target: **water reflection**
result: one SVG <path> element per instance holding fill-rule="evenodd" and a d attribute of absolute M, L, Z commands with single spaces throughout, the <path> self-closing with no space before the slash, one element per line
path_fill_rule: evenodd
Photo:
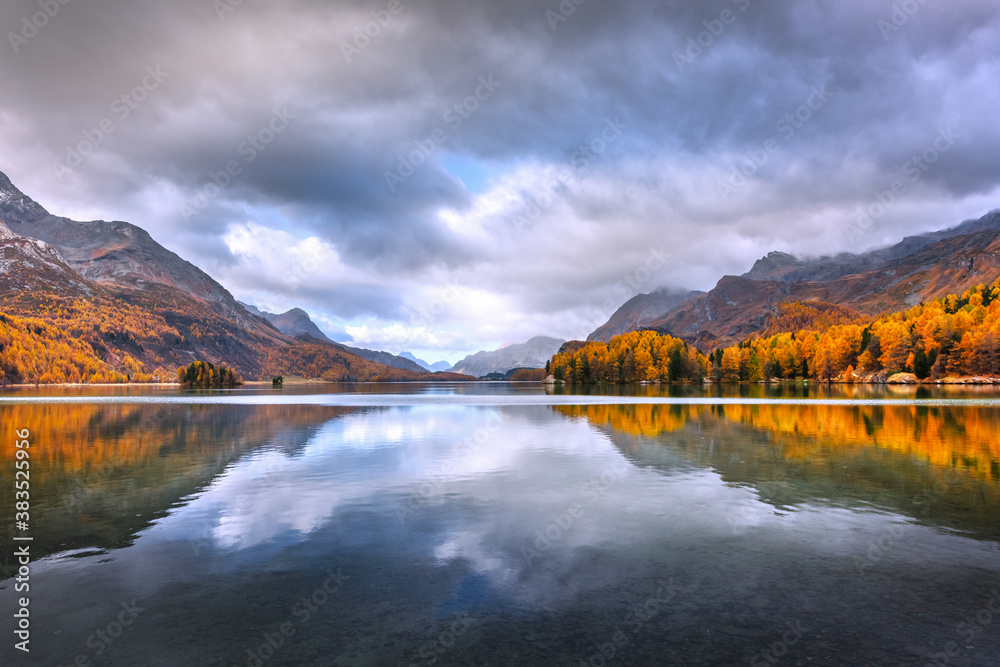
<path fill-rule="evenodd" d="M 248 451 L 265 446 L 276 451 L 292 452 L 325 422 L 352 411 L 344 408 L 288 407 L 117 405 L 72 405 L 21 404 L 0 407 L 0 424 L 5 434 L 27 428 L 31 435 L 31 504 L 34 529 L 33 553 L 38 557 L 63 551 L 104 551 L 129 545 L 140 532 L 203 489 Z M 11 437 L 0 440 L 0 457 L 8 462 L 14 459 L 15 442 Z M 13 516 L 6 517 L 9 507 L 0 508 L 6 540 L 13 536 Z M 0 485 L 13 488 L 13 465 L 0 468 Z"/>
<path fill-rule="evenodd" d="M 790 405 L 555 406 L 555 411 L 608 430 L 616 444 L 641 464 L 681 458 L 717 471 L 729 483 L 753 487 L 761 499 L 777 507 L 818 502 L 847 507 L 877 507 L 993 539 L 1000 537 L 1000 434 L 1000 409 L 965 407 L 795 406 Z M 741 506 L 736 513 L 746 517 L 748 510 Z"/>
<path fill-rule="evenodd" d="M 39 546 L 33 613 L 47 640 L 33 657 L 37 664 L 67 665 L 87 650 L 86 639 L 125 600 L 139 599 L 146 613 L 102 661 L 106 664 L 241 664 L 260 637 L 291 620 L 297 632 L 266 664 L 567 664 L 585 662 L 620 629 L 629 633 L 621 665 L 746 663 L 797 622 L 807 626 L 787 664 L 896 664 L 923 660 L 1000 583 L 998 445 L 998 411 L 990 408 L 790 405 L 619 405 L 486 407 L 447 405 L 347 409 L 317 406 L 0 405 L 5 428 L 31 428 L 37 454 L 36 542 Z M 304 622 L 291 610 L 334 571 L 348 576 L 337 596 Z M 1000 633 L 982 632 L 960 657 L 968 664 L 983 664 L 1000 649 Z M 468 619 L 470 629 L 431 650 L 457 618 Z M 637 617 L 634 609 L 664 596 L 665 581 L 671 596 L 655 613 Z M 0 613 L 7 615 L 10 596 L 3 597 Z"/>
<path fill-rule="evenodd" d="M 983 479 L 1000 480 L 1000 410 L 965 406 L 928 407 L 917 405 L 906 407 L 759 404 L 755 405 L 604 405 L 558 406 L 552 408 L 565 415 L 584 417 L 592 423 L 609 426 L 617 431 L 650 437 L 681 430 L 693 423 L 724 423 L 745 425 L 756 431 L 771 434 L 781 445 L 785 459 L 811 459 L 832 448 L 843 451 L 865 448 L 889 449 L 938 466 L 954 466 Z"/>
<path fill-rule="evenodd" d="M 614 396 L 634 398 L 751 400 L 859 400 L 864 401 L 890 399 L 916 400 L 943 399 L 967 399 L 996 400 L 1000 395 L 997 388 L 991 385 L 888 385 L 866 384 L 831 384 L 808 382 L 782 382 L 769 384 L 716 384 L 696 385 L 692 384 L 586 385 L 544 385 L 545 392 L 550 395 L 561 396 Z"/>

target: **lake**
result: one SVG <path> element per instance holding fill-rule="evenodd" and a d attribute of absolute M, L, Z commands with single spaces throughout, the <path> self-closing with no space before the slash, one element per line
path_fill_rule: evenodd
<path fill-rule="evenodd" d="M 983 388 L 882 388 L 854 386 L 554 388 L 535 384 L 315 385 L 205 392 L 158 388 L 49 388 L 0 392 L 3 429 L 0 505 L 5 546 L 0 558 L 1 665 L 307 666 L 332 665 L 1000 665 L 1000 392 Z M 14 497 L 17 430 L 30 431 L 30 529 L 16 531 Z M 18 598 L 30 595 L 30 655 L 14 649 Z M 16 549 L 30 544 L 30 593 L 16 592 Z"/>

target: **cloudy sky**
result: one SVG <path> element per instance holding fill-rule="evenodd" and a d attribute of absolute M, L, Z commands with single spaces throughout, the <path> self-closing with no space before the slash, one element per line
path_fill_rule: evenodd
<path fill-rule="evenodd" d="M 169 3 L 140 0 L 7 0 L 0 9 L 6 42 L 0 47 L 0 170 L 52 212 L 78 219 L 124 219 L 146 228 L 158 241 L 206 270 L 239 298 L 275 312 L 303 306 L 329 334 L 350 344 L 455 361 L 466 353 L 542 334 L 583 338 L 632 295 L 660 287 L 710 289 L 723 274 L 741 274 L 769 250 L 811 255 L 875 248 L 917 232 L 948 227 L 1000 207 L 1000 5 L 993 0 L 604 1 L 559 0 L 179 0 Z"/>

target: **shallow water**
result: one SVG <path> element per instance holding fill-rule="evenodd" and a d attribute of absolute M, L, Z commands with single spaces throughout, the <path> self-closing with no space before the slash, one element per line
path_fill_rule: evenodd
<path fill-rule="evenodd" d="M 13 545 L 14 429 L 31 430 L 31 655 L 13 650 L 14 579 L 0 581 L 1 664 L 92 665 L 723 665 L 1000 664 L 1000 414 L 995 393 L 972 389 L 899 390 L 753 387 L 723 391 L 651 387 L 573 393 L 532 384 L 310 386 L 196 393 L 146 389 L 17 391 L 0 395 L 4 544 Z M 1 578 L 13 575 L 13 546 L 0 555 Z"/>

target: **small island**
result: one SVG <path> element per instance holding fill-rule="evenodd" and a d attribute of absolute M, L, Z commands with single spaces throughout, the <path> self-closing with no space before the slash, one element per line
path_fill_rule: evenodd
<path fill-rule="evenodd" d="M 177 382 L 184 387 L 193 388 L 217 388 L 238 386 L 243 384 L 243 380 L 237 372 L 224 365 L 217 367 L 210 362 L 196 361 L 187 366 L 178 368 L 177 373 Z"/>

